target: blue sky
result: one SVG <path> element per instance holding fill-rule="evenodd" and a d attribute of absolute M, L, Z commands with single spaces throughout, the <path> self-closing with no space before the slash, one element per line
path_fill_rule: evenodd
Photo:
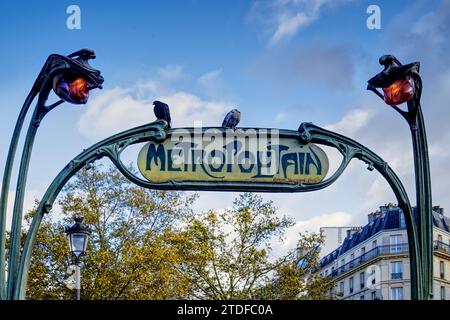
<path fill-rule="evenodd" d="M 0 133 L 0 165 L 3 169 L 9 141 L 19 109 L 43 63 L 50 53 L 68 54 L 83 47 L 94 49 L 98 58 L 91 63 L 102 71 L 105 81 L 103 91 L 92 92 L 87 106 L 62 105 L 47 116 L 39 131 L 32 158 L 27 195 L 28 208 L 34 198 L 41 196 L 53 178 L 65 164 L 83 149 L 108 135 L 154 120 L 149 101 L 164 97 L 171 105 L 174 126 L 193 125 L 193 120 L 202 120 L 206 124 L 219 124 L 227 111 L 236 106 L 242 111 L 242 126 L 297 128 L 301 122 L 307 121 L 336 130 L 360 141 L 376 151 L 398 171 L 414 202 L 411 147 L 408 129 L 399 117 L 366 89 L 366 80 L 381 70 L 377 60 L 382 54 L 393 53 L 403 62 L 421 60 L 424 83 L 424 111 L 429 133 L 435 203 L 448 207 L 450 203 L 447 196 L 450 174 L 448 169 L 450 133 L 446 125 L 449 113 L 443 104 L 449 98 L 450 72 L 448 63 L 450 1 L 277 0 L 271 1 L 225 1 L 186 0 L 182 1 L 90 1 L 0 2 L 0 35 L 3 45 L 0 54 L 0 69 L 3 75 L 0 81 Z M 358 225 L 366 222 L 366 213 L 387 202 L 394 202 L 394 197 L 382 179 L 364 170 L 365 166 L 355 163 L 337 183 L 326 190 L 305 195 L 266 195 L 266 199 L 273 199 L 283 212 L 294 216 L 298 223 L 290 236 L 303 229 L 315 230 L 319 225 Z M 197 206 L 199 210 L 214 208 L 220 209 L 231 205 L 233 194 L 202 193 Z M 66 8 L 73 3 L 81 8 L 81 30 L 68 30 L 66 26 Z M 381 8 L 381 30 L 369 30 L 366 26 L 367 8 L 372 3 Z"/>

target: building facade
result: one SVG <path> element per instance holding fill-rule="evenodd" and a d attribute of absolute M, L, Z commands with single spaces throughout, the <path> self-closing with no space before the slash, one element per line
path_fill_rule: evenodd
<path fill-rule="evenodd" d="M 348 232 L 358 231 L 361 227 L 348 226 L 344 227 L 321 227 L 320 232 L 324 237 L 324 242 L 321 246 L 319 257 L 322 258 L 326 255 L 333 251 L 342 244 Z"/>
<path fill-rule="evenodd" d="M 389 204 L 368 215 L 368 224 L 360 228 L 347 231 L 347 236 L 339 247 L 321 259 L 321 275 L 330 277 L 336 284 L 334 289 L 341 299 L 352 300 L 399 300 L 410 299 L 411 295 L 409 258 L 408 241 L 405 222 L 402 210 L 397 206 Z M 450 300 L 450 219 L 444 216 L 444 210 L 438 206 L 433 208 L 434 272 L 434 299 Z"/>

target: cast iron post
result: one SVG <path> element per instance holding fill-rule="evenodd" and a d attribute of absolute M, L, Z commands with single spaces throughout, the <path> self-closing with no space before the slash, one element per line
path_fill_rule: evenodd
<path fill-rule="evenodd" d="M 19 114 L 11 140 L 4 171 L 0 199 L 0 299 L 12 299 L 19 264 L 20 252 L 20 241 L 23 212 L 23 203 L 28 170 L 34 141 L 38 127 L 46 114 L 65 101 L 77 104 L 82 104 L 86 103 L 87 96 L 85 92 L 95 88 L 101 88 L 103 81 L 100 71 L 94 69 L 89 65 L 88 60 L 95 58 L 95 53 L 88 49 L 83 49 L 66 56 L 53 54 L 48 57 L 27 98 Z M 12 170 L 16 151 L 22 127 L 28 110 L 36 96 L 39 96 L 33 113 L 24 143 L 16 189 L 12 221 L 8 266 L 8 280 L 6 285 L 6 275 L 5 234 L 8 196 Z M 54 104 L 46 105 L 46 101 L 53 88 L 61 99 Z"/>
<path fill-rule="evenodd" d="M 385 55 L 380 58 L 380 64 L 384 66 L 384 70 L 372 78 L 368 82 L 368 90 L 373 91 L 388 104 L 404 117 L 408 124 L 411 132 L 413 148 L 416 192 L 416 208 L 415 223 L 417 223 L 419 256 L 422 266 L 419 274 L 422 284 L 422 290 L 421 295 L 423 299 L 433 299 L 433 236 L 432 197 L 430 169 L 428 150 L 425 126 L 420 101 L 422 89 L 422 81 L 419 73 L 420 63 L 416 62 L 405 65 L 402 65 L 393 55 Z M 397 105 L 407 102 L 407 110 L 400 109 Z M 382 88 L 384 92 L 383 96 L 376 88 Z"/>
<path fill-rule="evenodd" d="M 80 301 L 81 283 L 81 257 L 86 254 L 88 240 L 91 233 L 91 229 L 87 226 L 83 224 L 83 217 L 74 217 L 75 224 L 70 227 L 66 227 L 65 231 L 68 237 L 70 250 L 71 260 L 74 264 L 75 268 L 75 299 Z"/>

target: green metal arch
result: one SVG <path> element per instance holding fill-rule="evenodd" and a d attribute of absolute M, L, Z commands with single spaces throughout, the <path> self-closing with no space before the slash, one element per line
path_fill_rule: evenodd
<path fill-rule="evenodd" d="M 422 283 L 420 258 L 417 246 L 418 235 L 411 206 L 406 192 L 400 180 L 392 169 L 376 154 L 364 146 L 349 138 L 321 128 L 310 123 L 302 123 L 298 131 L 286 130 L 279 130 L 280 137 L 296 138 L 302 143 L 316 143 L 332 147 L 338 150 L 343 157 L 342 161 L 336 172 L 322 182 L 315 184 L 291 183 L 278 184 L 274 183 L 253 183 L 219 182 L 209 183 L 189 181 L 170 181 L 166 183 L 155 183 L 139 178 L 126 168 L 120 159 L 121 154 L 128 146 L 153 140 L 162 141 L 171 135 L 174 129 L 167 129 L 167 123 L 163 121 L 157 121 L 146 125 L 134 128 L 112 136 L 100 142 L 85 150 L 64 167 L 50 185 L 43 197 L 38 207 L 29 229 L 20 261 L 19 270 L 14 292 L 14 299 L 25 299 L 27 280 L 32 251 L 40 224 L 44 215 L 50 211 L 56 198 L 68 180 L 86 165 L 104 157 L 108 157 L 122 174 L 132 182 L 142 187 L 153 189 L 167 190 L 224 191 L 279 192 L 306 192 L 318 190 L 328 187 L 342 175 L 351 160 L 355 158 L 365 162 L 370 170 L 376 169 L 386 180 L 391 187 L 397 199 L 399 207 L 404 211 L 407 228 L 411 267 L 411 281 L 416 283 L 410 287 L 416 289 L 411 293 L 413 299 L 421 299 Z M 183 128 L 187 130 L 194 130 L 191 128 Z"/>

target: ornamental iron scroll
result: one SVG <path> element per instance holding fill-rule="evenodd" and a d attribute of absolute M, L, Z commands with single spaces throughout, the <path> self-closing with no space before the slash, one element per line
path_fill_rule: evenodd
<path fill-rule="evenodd" d="M 273 193 L 304 192 L 316 191 L 327 187 L 334 183 L 343 173 L 352 159 L 356 158 L 366 163 L 369 170 L 377 170 L 386 180 L 391 187 L 397 199 L 399 207 L 403 210 L 408 233 L 411 267 L 412 293 L 412 299 L 421 299 L 422 280 L 420 276 L 421 268 L 419 253 L 417 246 L 417 233 L 412 210 L 406 191 L 398 177 L 383 159 L 361 144 L 349 138 L 331 131 L 326 130 L 310 123 L 302 123 L 297 131 L 289 130 L 279 130 L 280 137 L 297 139 L 301 144 L 313 143 L 330 147 L 337 149 L 342 156 L 342 161 L 336 171 L 324 180 L 313 184 L 294 182 L 285 183 L 218 181 L 211 182 L 193 181 L 182 181 L 152 182 L 139 177 L 125 166 L 121 160 L 121 156 L 124 150 L 130 146 L 135 144 L 153 141 L 161 142 L 170 136 L 175 129 L 168 129 L 166 121 L 160 120 L 152 123 L 134 128 L 112 136 L 100 142 L 85 150 L 72 160 L 55 178 L 44 195 L 37 209 L 29 229 L 21 258 L 17 281 L 14 292 L 14 299 L 24 299 L 32 251 L 43 216 L 50 211 L 55 200 L 65 184 L 81 169 L 104 157 L 108 157 L 121 173 L 134 184 L 149 189 L 170 190 L 267 192 Z M 195 128 L 183 128 L 183 130 L 192 131 Z M 226 130 L 221 127 L 216 130 Z"/>
<path fill-rule="evenodd" d="M 48 57 L 33 85 L 21 109 L 15 125 L 7 155 L 0 194 L 0 299 L 12 299 L 19 266 L 21 235 L 25 189 L 30 161 L 35 138 L 40 124 L 46 115 L 65 101 L 75 104 L 86 104 L 90 89 L 101 88 L 104 80 L 99 69 L 95 69 L 89 64 L 89 60 L 95 58 L 95 52 L 88 49 L 82 49 L 67 56 L 53 54 Z M 23 147 L 18 174 L 13 210 L 9 246 L 8 271 L 6 274 L 6 239 L 5 234 L 8 197 L 13 166 L 22 128 L 32 103 L 37 97 L 37 101 L 28 127 Z M 45 104 L 52 89 L 60 99 L 49 105 Z M 5 280 L 7 274 L 8 280 Z"/>

